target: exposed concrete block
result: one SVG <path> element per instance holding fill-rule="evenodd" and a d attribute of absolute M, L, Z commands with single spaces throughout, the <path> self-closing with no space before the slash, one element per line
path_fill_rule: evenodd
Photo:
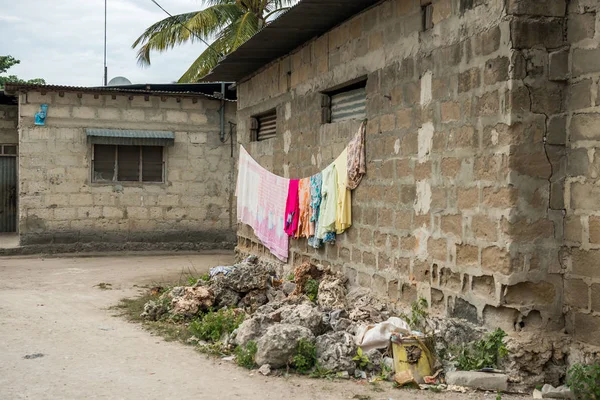
<path fill-rule="evenodd" d="M 483 320 L 485 325 L 493 329 L 500 328 L 507 332 L 511 332 L 515 331 L 515 325 L 519 316 L 519 311 L 513 308 L 505 307 L 502 306 L 498 307 L 486 305 L 483 311 Z M 487 297 L 487 299 L 494 298 L 494 292 Z"/>
<path fill-rule="evenodd" d="M 489 373 L 470 371 L 455 371 L 446 373 L 446 380 L 449 385 L 464 386 L 483 390 L 500 391 L 504 391 L 508 390 L 508 376 L 504 374 Z"/>
<path fill-rule="evenodd" d="M 491 273 L 497 272 L 505 275 L 509 275 L 512 271 L 512 265 L 510 253 L 506 250 L 495 246 L 491 246 L 483 249 L 482 252 L 482 262 L 481 260 L 482 269 Z"/>
<path fill-rule="evenodd" d="M 510 60 L 506 57 L 499 57 L 487 61 L 484 68 L 484 83 L 489 86 L 498 82 L 503 82 L 508 80 L 509 76 L 509 72 Z"/>
<path fill-rule="evenodd" d="M 459 318 L 464 319 L 472 323 L 477 324 L 479 323 L 477 308 L 473 305 L 462 299 L 456 296 L 453 308 L 449 313 L 452 318 Z"/>
<path fill-rule="evenodd" d="M 96 109 L 92 107 L 88 107 L 82 106 L 80 107 L 73 107 L 72 112 L 72 114 L 73 118 L 86 119 L 92 119 L 96 118 Z"/>
<path fill-rule="evenodd" d="M 571 186 L 571 208 L 575 209 L 595 211 L 598 206 L 597 200 L 600 195 L 600 187 L 596 186 L 591 183 L 573 183 Z"/>
<path fill-rule="evenodd" d="M 473 51 L 475 55 L 481 55 L 485 56 L 493 53 L 500 48 L 501 35 L 501 31 L 499 26 L 495 26 L 471 38 L 471 43 Z"/>
<path fill-rule="evenodd" d="M 570 136 L 571 140 L 600 140 L 600 113 L 582 113 L 580 114 L 573 114 L 570 125 Z"/>
<path fill-rule="evenodd" d="M 567 88 L 566 101 L 565 108 L 568 110 L 575 110 L 587 108 L 591 106 L 592 84 L 592 79 L 586 79 L 575 83 L 570 84 Z"/>
<path fill-rule="evenodd" d="M 564 298 L 565 304 L 574 307 L 582 309 L 588 309 L 588 305 L 589 295 L 588 297 L 589 288 L 588 284 L 582 280 L 576 279 L 565 279 L 564 286 Z"/>
<path fill-rule="evenodd" d="M 567 165 L 567 173 L 570 177 L 583 176 L 587 176 L 589 169 L 589 163 L 588 150 L 584 148 L 578 148 L 574 149 L 570 149 L 568 154 Z"/>
<path fill-rule="evenodd" d="M 593 38 L 595 33 L 596 13 L 590 12 L 582 14 L 570 13 L 569 12 L 567 26 L 567 35 L 569 43 L 576 43 L 585 39 Z"/>
<path fill-rule="evenodd" d="M 576 275 L 587 277 L 596 277 L 598 272 L 598 265 L 600 265 L 600 250 L 585 250 L 576 248 L 572 250 L 571 259 L 571 272 Z"/>
<path fill-rule="evenodd" d="M 564 81 L 570 79 L 569 53 L 569 49 L 562 49 L 555 52 L 551 52 L 549 55 L 549 79 L 553 81 Z"/>
<path fill-rule="evenodd" d="M 513 45 L 518 49 L 525 49 L 538 47 L 542 46 L 549 49 L 554 49 L 564 45 L 563 23 L 563 19 L 535 19 L 517 18 L 511 22 L 511 36 L 513 40 Z"/>
<path fill-rule="evenodd" d="M 591 295 L 591 308 L 593 312 L 600 312 L 600 284 L 592 284 L 591 287 L 590 291 Z"/>
<path fill-rule="evenodd" d="M 566 128 L 566 116 L 551 116 L 548 122 L 547 133 L 547 144 L 552 145 L 562 145 L 566 144 L 567 129 Z"/>
<path fill-rule="evenodd" d="M 509 286 L 506 289 L 504 300 L 508 305 L 527 306 L 547 306 L 553 304 L 556 294 L 556 289 L 553 284 L 546 282 L 532 283 L 534 282 L 524 282 Z"/>
<path fill-rule="evenodd" d="M 166 120 L 167 122 L 178 123 L 187 123 L 188 121 L 188 114 L 187 112 L 171 110 L 167 110 L 166 113 Z"/>
<path fill-rule="evenodd" d="M 593 315 L 581 313 L 574 313 L 574 320 L 575 338 L 582 341 L 595 346 L 600 346 L 600 335 L 597 333 L 600 332 L 600 316 Z"/>
<path fill-rule="evenodd" d="M 519 15 L 546 16 L 551 17 L 561 17 L 565 15 L 566 7 L 565 0 L 507 0 L 507 10 L 508 14 Z"/>
<path fill-rule="evenodd" d="M 580 49 L 578 48 L 573 50 L 572 59 L 572 71 L 574 78 L 584 74 L 600 72 L 600 48 L 592 49 Z"/>

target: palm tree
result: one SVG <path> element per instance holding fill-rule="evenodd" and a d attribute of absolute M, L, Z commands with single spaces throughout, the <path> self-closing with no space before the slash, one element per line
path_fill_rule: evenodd
<path fill-rule="evenodd" d="M 164 52 L 176 46 L 187 42 L 208 41 L 213 40 L 211 45 L 201 53 L 179 80 L 180 83 L 195 82 L 208 73 L 216 65 L 220 58 L 232 52 L 266 25 L 268 21 L 276 17 L 294 4 L 298 0 L 202 0 L 207 7 L 199 11 L 170 16 L 152 25 L 133 43 L 132 48 L 139 47 L 137 56 L 139 65 L 147 66 L 151 64 L 150 51 Z"/>

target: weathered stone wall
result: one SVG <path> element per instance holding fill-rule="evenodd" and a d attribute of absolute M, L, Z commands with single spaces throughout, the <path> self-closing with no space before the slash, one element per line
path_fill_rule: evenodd
<path fill-rule="evenodd" d="M 0 105 L 0 144 L 17 144 L 18 142 L 17 119 L 18 121 L 18 107 L 15 105 Z"/>
<path fill-rule="evenodd" d="M 547 107 L 554 105 L 554 88 L 544 88 L 538 93 L 528 87 L 529 76 L 540 69 L 537 57 L 547 57 L 548 51 L 563 45 L 562 27 L 564 14 L 553 2 L 531 1 L 528 6 L 558 14 L 551 18 L 529 16 L 523 2 L 434 0 L 434 29 L 422 32 L 419 0 L 389 0 L 360 14 L 267 67 L 238 86 L 238 139 L 262 165 L 278 174 L 290 177 L 306 177 L 324 168 L 340 153 L 357 128 L 360 121 L 320 124 L 320 93 L 360 77 L 367 76 L 367 146 L 368 174 L 353 194 L 353 227 L 339 237 L 336 244 L 317 251 L 307 246 L 306 240 L 291 241 L 291 265 L 309 259 L 344 271 L 352 284 L 368 287 L 389 299 L 409 302 L 422 294 L 438 312 L 510 330 L 562 326 L 562 278 L 558 256 L 562 232 L 562 213 L 549 210 L 551 166 L 544 147 Z M 250 143 L 249 117 L 276 107 L 278 138 Z M 239 226 L 238 251 L 269 256 L 246 226 Z"/>
<path fill-rule="evenodd" d="M 550 78 L 563 87 L 562 107 L 551 120 L 552 143 L 567 153 L 561 166 L 565 172 L 561 177 L 564 184 L 564 197 L 560 208 L 565 210 L 563 269 L 565 278 L 564 285 L 567 330 L 574 334 L 575 338 L 586 343 L 600 346 L 600 204 L 600 188 L 597 183 L 600 172 L 600 101 L 598 88 L 600 77 L 600 32 L 595 28 L 599 22 L 600 2 L 588 0 L 569 1 L 566 31 L 567 44 L 550 55 Z"/>
<path fill-rule="evenodd" d="M 231 203 L 233 160 L 230 156 L 230 144 L 219 141 L 219 101 L 200 97 L 107 95 L 50 92 L 43 94 L 38 91 L 20 95 L 19 154 L 19 231 L 22 245 L 56 245 L 80 243 L 112 243 L 114 248 L 130 243 L 143 243 L 149 248 L 189 249 L 232 246 L 235 241 Z M 166 149 L 166 183 L 127 183 L 111 184 L 91 182 L 91 146 L 87 141 L 85 128 L 164 130 L 175 132 L 175 145 Z M 49 104 L 46 126 L 34 126 L 34 116 L 42 103 Z M 235 105 L 227 103 L 226 121 L 235 121 Z"/>

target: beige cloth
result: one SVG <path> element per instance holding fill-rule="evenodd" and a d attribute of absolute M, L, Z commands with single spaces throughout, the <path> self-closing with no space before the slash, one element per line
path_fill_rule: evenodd
<path fill-rule="evenodd" d="M 348 189 L 353 190 L 358 186 L 366 172 L 365 138 L 367 121 L 366 120 L 361 123 L 361 125 L 355 136 L 350 142 L 347 147 L 348 152 L 347 161 L 347 175 L 348 173 L 347 185 Z"/>

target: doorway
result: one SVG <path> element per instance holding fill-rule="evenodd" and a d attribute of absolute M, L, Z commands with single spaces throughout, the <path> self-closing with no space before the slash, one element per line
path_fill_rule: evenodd
<path fill-rule="evenodd" d="M 13 233 L 17 231 L 17 145 L 12 145 L 2 144 L 0 147 L 0 233 Z"/>

